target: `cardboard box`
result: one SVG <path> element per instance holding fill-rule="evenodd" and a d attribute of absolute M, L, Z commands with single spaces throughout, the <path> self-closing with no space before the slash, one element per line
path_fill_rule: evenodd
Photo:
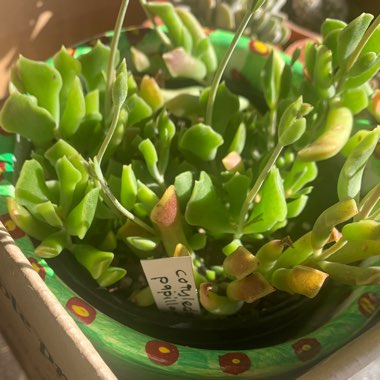
<path fill-rule="evenodd" d="M 12 347 L 25 370 L 32 380 L 66 379 L 70 380 L 83 379 L 117 379 L 111 370 L 38 275 L 0 223 L 0 328 Z M 69 46 L 112 29 L 120 2 L 119 0 L 67 0 L 63 1 L 45 0 L 26 1 L 22 0 L 2 0 L 0 19 L 0 99 L 6 95 L 10 68 L 20 53 L 31 58 L 43 60 L 50 56 L 63 44 Z M 304 374 L 300 379 L 310 380 L 324 378 L 329 379 L 344 380 L 366 368 L 372 371 L 380 354 L 376 337 L 380 336 L 380 326 L 376 325 L 371 329 L 336 353 Z M 144 18 L 135 1 L 131 0 L 133 17 L 130 13 L 126 23 L 139 24 Z"/>
<path fill-rule="evenodd" d="M 85 379 L 94 379 L 111 380 L 116 378 L 97 352 L 72 319 L 48 288 L 6 231 L 5 227 L 0 222 L 0 328 L 31 380 L 49 380 L 57 378 L 66 380 Z"/>

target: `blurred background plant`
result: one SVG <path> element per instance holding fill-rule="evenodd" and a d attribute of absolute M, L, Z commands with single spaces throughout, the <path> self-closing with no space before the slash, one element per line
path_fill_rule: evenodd
<path fill-rule="evenodd" d="M 225 1 L 217 0 L 174 0 L 173 3 L 179 6 L 186 6 L 198 18 L 202 25 L 212 28 L 218 28 L 232 31 L 236 29 L 246 12 L 248 0 L 229 0 Z M 285 22 L 287 18 L 286 14 L 281 11 L 287 0 L 268 0 L 253 16 L 244 33 L 264 42 L 269 42 L 273 44 L 282 45 L 287 42 L 290 32 Z"/>

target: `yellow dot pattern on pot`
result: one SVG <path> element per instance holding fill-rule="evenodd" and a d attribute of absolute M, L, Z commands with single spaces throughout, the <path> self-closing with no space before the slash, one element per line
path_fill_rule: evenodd
<path fill-rule="evenodd" d="M 306 344 L 302 347 L 303 351 L 308 351 L 312 348 L 311 345 L 307 344 Z"/>
<path fill-rule="evenodd" d="M 159 351 L 164 354 L 170 353 L 170 349 L 166 347 L 162 346 L 160 348 L 159 346 Z"/>
<path fill-rule="evenodd" d="M 37 263 L 35 262 L 33 262 L 32 265 L 33 269 L 37 272 L 39 271 L 39 267 Z"/>
<path fill-rule="evenodd" d="M 80 316 L 87 317 L 89 316 L 89 312 L 84 308 L 80 306 L 74 305 L 72 308 L 75 314 L 79 315 Z"/>
<path fill-rule="evenodd" d="M 8 220 L 5 224 L 6 229 L 10 232 L 15 230 L 16 229 L 16 225 L 15 224 L 12 220 Z"/>

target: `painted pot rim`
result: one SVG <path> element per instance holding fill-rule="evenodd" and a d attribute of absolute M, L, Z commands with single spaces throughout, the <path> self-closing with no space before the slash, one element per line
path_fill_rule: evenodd
<path fill-rule="evenodd" d="M 380 286 L 374 285 L 361 287 L 353 291 L 327 323 L 304 336 L 280 344 L 261 348 L 241 350 L 218 350 L 198 349 L 159 340 L 139 332 L 114 320 L 96 309 L 63 282 L 45 260 L 35 256 L 33 242 L 13 224 L 7 212 L 5 197 L 13 195 L 12 183 L 14 159 L 13 151 L 15 138 L 3 132 L 0 136 L 0 219 L 6 227 L 18 246 L 59 301 L 73 317 L 83 332 L 117 374 L 139 374 L 136 378 L 143 379 L 175 378 L 192 379 L 196 376 L 205 379 L 221 379 L 236 375 L 244 379 L 255 379 L 282 374 L 309 366 L 337 350 L 347 343 L 371 321 L 380 305 Z M 260 43 L 244 38 L 240 43 L 240 49 L 245 59 L 251 60 L 260 55 L 267 55 L 270 48 Z M 229 70 L 233 78 L 237 73 L 239 78 L 243 74 L 244 68 L 231 66 Z M 83 47 L 82 53 L 86 51 L 87 47 Z M 239 62 L 244 60 L 239 56 Z"/>

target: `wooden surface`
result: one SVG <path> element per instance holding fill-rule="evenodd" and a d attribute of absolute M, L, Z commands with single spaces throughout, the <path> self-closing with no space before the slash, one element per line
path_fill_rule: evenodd
<path fill-rule="evenodd" d="M 28 380 L 27 376 L 19 364 L 1 333 L 0 334 L 0 369 L 1 373 L 0 376 L 1 380 Z"/>

